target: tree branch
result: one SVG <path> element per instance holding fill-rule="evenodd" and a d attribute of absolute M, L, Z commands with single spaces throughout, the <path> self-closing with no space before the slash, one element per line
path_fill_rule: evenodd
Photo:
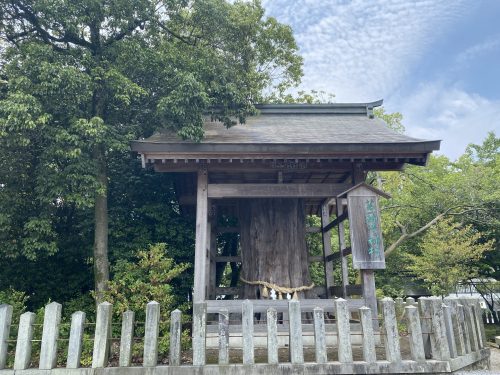
<path fill-rule="evenodd" d="M 454 215 L 462 215 L 468 212 L 480 210 L 480 208 L 474 208 L 468 209 L 458 212 L 451 212 L 454 210 L 464 206 L 457 206 L 449 208 L 443 212 L 434 217 L 434 218 L 418 229 L 410 233 L 408 233 L 407 227 L 402 224 L 397 220 L 395 221 L 396 225 L 400 228 L 401 236 L 385 250 L 384 254 L 386 258 L 400 245 L 405 241 L 418 235 L 425 231 L 444 217 Z"/>

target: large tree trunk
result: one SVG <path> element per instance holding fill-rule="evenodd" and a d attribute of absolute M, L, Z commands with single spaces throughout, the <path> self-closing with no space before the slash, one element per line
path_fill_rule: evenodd
<path fill-rule="evenodd" d="M 107 198 L 108 182 L 107 169 L 105 155 L 104 151 L 102 147 L 97 146 L 94 152 L 94 156 L 97 166 L 97 180 L 100 186 L 100 190 L 96 194 L 94 215 L 95 219 L 94 246 L 93 252 L 94 254 L 94 278 L 97 304 L 103 301 L 102 292 L 108 289 L 109 273 L 108 248 L 108 196 Z"/>
<path fill-rule="evenodd" d="M 241 199 L 239 207 L 240 239 L 242 259 L 242 278 L 249 281 L 264 281 L 284 287 L 299 287 L 311 284 L 308 263 L 308 258 L 305 236 L 305 215 L 304 204 L 301 199 L 288 199 L 277 198 L 273 199 Z M 244 291 L 244 298 L 254 299 L 259 298 L 261 288 L 245 284 Z M 312 298 L 312 292 L 305 293 L 308 298 Z M 304 294 L 298 295 L 304 298 Z"/>

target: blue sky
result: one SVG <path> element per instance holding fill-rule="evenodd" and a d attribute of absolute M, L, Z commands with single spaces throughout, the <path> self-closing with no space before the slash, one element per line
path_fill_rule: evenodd
<path fill-rule="evenodd" d="M 442 140 L 440 152 L 454 159 L 463 153 L 467 144 L 482 142 L 489 130 L 500 134 L 500 1 L 494 0 L 477 1 L 425 0 L 421 1 L 387 0 L 372 1 L 362 0 L 263 0 L 267 14 L 291 26 L 304 58 L 304 75 L 300 90 L 322 90 L 335 94 L 336 102 L 363 102 L 384 99 L 384 106 L 388 112 L 402 112 L 407 134 L 418 138 Z"/>

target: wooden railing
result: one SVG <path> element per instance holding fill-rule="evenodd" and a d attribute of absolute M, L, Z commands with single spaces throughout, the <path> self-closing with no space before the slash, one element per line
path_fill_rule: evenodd
<path fill-rule="evenodd" d="M 194 303 L 192 321 L 192 351 L 181 351 L 181 311 L 175 310 L 170 315 L 170 349 L 167 361 L 159 356 L 160 305 L 154 301 L 147 304 L 144 325 L 142 363 L 132 363 L 134 340 L 134 312 L 123 312 L 119 337 L 113 337 L 112 322 L 112 305 L 106 302 L 98 304 L 93 335 L 92 363 L 90 368 L 81 368 L 81 359 L 86 319 L 84 312 L 73 313 L 67 339 L 60 336 L 62 306 L 54 302 L 46 305 L 41 339 L 34 338 L 35 314 L 28 311 L 20 316 L 16 339 L 11 339 L 12 306 L 0 304 L 0 369 L 2 374 L 36 374 L 35 366 L 43 373 L 61 374 L 61 369 L 55 369 L 61 341 L 67 341 L 67 351 L 64 374 L 94 374 L 93 369 L 100 368 L 100 373 L 120 373 L 134 366 L 134 374 L 173 374 L 182 370 L 183 374 L 219 373 L 248 374 L 254 369 L 256 373 L 286 374 L 293 369 L 294 373 L 424 373 L 451 372 L 470 366 L 487 364 L 489 357 L 480 306 L 477 299 L 467 299 L 428 297 L 415 302 L 411 297 L 405 301 L 386 298 L 379 301 L 380 317 L 374 318 L 369 308 L 363 306 L 351 312 L 346 299 L 323 301 L 313 308 L 314 301 L 281 301 L 279 310 L 274 306 L 263 310 L 261 305 L 248 300 L 240 302 L 240 311 L 235 311 L 234 305 L 221 302 L 217 313 L 208 313 L 207 302 Z M 207 348 L 207 326 L 216 328 L 218 343 L 216 350 Z M 265 332 L 267 341 L 266 350 L 260 351 L 255 347 L 256 327 Z M 32 344 L 39 341 L 40 347 L 38 363 L 32 361 Z M 238 336 L 242 346 L 231 346 L 231 336 Z M 239 333 L 231 329 L 237 312 Z M 110 354 L 119 359 L 110 365 Z M 310 345 L 306 343 L 308 336 L 313 338 Z M 284 335 L 288 344 L 281 344 Z M 186 353 L 190 356 L 186 363 Z"/>

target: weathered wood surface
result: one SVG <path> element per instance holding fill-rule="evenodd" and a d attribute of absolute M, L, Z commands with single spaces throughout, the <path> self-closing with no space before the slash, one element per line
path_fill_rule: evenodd
<path fill-rule="evenodd" d="M 341 259 L 341 264 L 342 286 L 342 292 L 341 296 L 345 298 L 347 297 L 347 286 L 349 285 L 348 274 L 348 266 L 346 257 L 342 256 Z M 338 231 L 339 249 L 346 249 L 345 231 L 344 224 L 341 220 L 338 224 Z M 341 217 L 344 213 L 345 209 L 341 198 L 336 198 L 336 211 L 337 217 Z"/>
<path fill-rule="evenodd" d="M 330 297 L 330 289 L 334 284 L 333 273 L 333 269 L 332 265 L 327 261 L 328 257 L 333 255 L 332 251 L 331 242 L 331 233 L 328 231 L 322 231 L 323 262 L 324 266 L 325 277 L 326 293 L 327 298 Z M 321 222 L 323 227 L 329 222 L 330 214 L 330 209 L 328 203 L 324 202 L 321 206 Z"/>
<path fill-rule="evenodd" d="M 260 281 L 270 282 L 282 287 L 298 287 L 311 285 L 308 263 L 308 255 L 305 237 L 305 216 L 303 200 L 299 199 L 242 199 L 239 206 L 240 242 L 242 261 L 241 277 L 249 282 Z M 243 298 L 256 299 L 260 296 L 261 287 L 244 283 L 244 289 Z M 301 292 L 299 297 L 310 296 L 310 292 Z"/>
<path fill-rule="evenodd" d="M 353 261 L 353 267 L 357 269 L 385 269 L 385 262 L 384 249 L 380 221 L 380 214 L 377 194 L 363 185 L 361 185 L 347 193 L 349 218 L 349 223 Z"/>
<path fill-rule="evenodd" d="M 335 196 L 344 191 L 347 186 L 346 184 L 300 184 L 295 184 L 208 184 L 208 197 L 216 199 L 225 198 L 313 198 L 326 198 Z"/>
<path fill-rule="evenodd" d="M 206 298 L 207 276 L 207 271 L 206 266 L 207 262 L 206 251 L 207 253 L 208 219 L 208 199 L 207 195 L 208 175 L 206 170 L 202 169 L 198 170 L 197 191 L 196 220 L 195 250 L 194 269 L 194 285 L 193 302 L 203 302 Z"/>

